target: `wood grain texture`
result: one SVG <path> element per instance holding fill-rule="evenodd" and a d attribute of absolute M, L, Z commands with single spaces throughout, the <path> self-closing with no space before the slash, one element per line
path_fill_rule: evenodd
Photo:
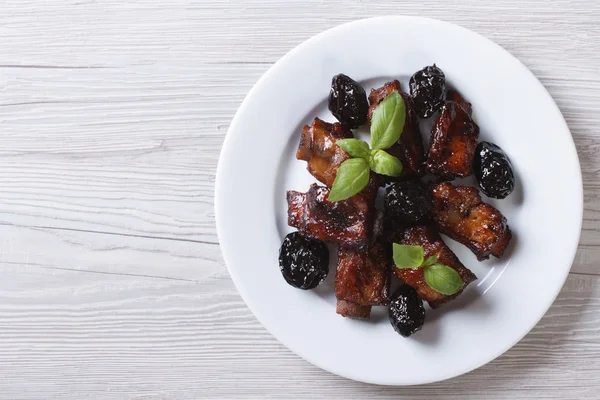
<path fill-rule="evenodd" d="M 10 0 L 0 3 L 0 295 L 0 399 L 150 399 L 247 398 L 566 399 L 599 398 L 600 344 L 600 114 L 600 3 L 594 0 L 418 1 L 332 0 L 328 1 L 162 0 Z M 288 351 L 258 324 L 237 293 L 223 263 L 214 226 L 213 187 L 219 151 L 232 116 L 250 88 L 269 66 L 293 47 L 324 29 L 359 18 L 389 14 L 421 15 L 447 20 L 477 31 L 509 50 L 534 72 L 554 98 L 568 121 L 579 153 L 585 188 L 584 222 L 580 246 L 568 282 L 548 314 L 524 340 L 499 359 L 474 372 L 447 382 L 412 388 L 382 388 L 348 381 L 317 369 Z"/>

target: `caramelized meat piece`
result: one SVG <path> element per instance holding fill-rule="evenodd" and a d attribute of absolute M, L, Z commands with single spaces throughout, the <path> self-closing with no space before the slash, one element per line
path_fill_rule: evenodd
<path fill-rule="evenodd" d="M 336 140 L 353 137 L 351 132 L 339 123 L 328 123 L 317 118 L 315 118 L 312 124 L 304 126 L 298 150 L 296 155 L 297 159 L 307 161 L 308 163 L 307 169 L 316 179 L 329 187 L 333 184 L 339 165 L 350 157 L 343 149 L 335 144 Z"/>
<path fill-rule="evenodd" d="M 433 206 L 432 217 L 441 232 L 468 247 L 477 257 L 480 261 L 489 258 L 490 253 L 498 258 L 502 256 L 510 241 L 512 234 L 505 218 L 497 209 L 483 202 L 477 189 L 473 187 L 455 186 L 449 183 L 440 183 L 433 186 L 432 191 Z"/>
<path fill-rule="evenodd" d="M 414 111 L 411 98 L 408 94 L 401 92 L 400 83 L 396 80 L 387 83 L 381 88 L 372 90 L 368 98 L 370 106 L 368 114 L 369 122 L 375 109 L 383 99 L 392 92 L 396 91 L 400 93 L 405 101 L 406 109 L 406 116 L 404 128 L 401 136 L 398 142 L 386 150 L 390 154 L 396 157 L 402 162 L 403 168 L 402 174 L 397 178 L 384 177 L 387 181 L 396 180 L 405 180 L 416 179 L 422 177 L 424 173 L 424 162 L 425 158 L 422 138 L 417 117 Z"/>
<path fill-rule="evenodd" d="M 438 293 L 425 282 L 423 268 L 406 269 L 394 268 L 394 273 L 405 283 L 416 289 L 420 298 L 428 302 L 432 308 L 438 308 L 458 296 L 464 289 L 468 285 L 478 278 L 466 267 L 465 267 L 450 249 L 443 241 L 440 236 L 434 228 L 429 226 L 415 226 L 405 230 L 400 239 L 399 243 L 405 245 L 415 245 L 422 246 L 424 250 L 425 258 L 436 255 L 439 263 L 446 265 L 456 270 L 463 281 L 463 288 L 456 294 L 449 296 Z"/>
<path fill-rule="evenodd" d="M 401 89 L 400 82 L 396 79 L 385 84 L 380 88 L 376 89 L 372 89 L 368 97 L 369 107 L 367 116 L 369 121 L 371 121 L 373 113 L 375 109 L 383 99 L 385 99 L 391 92 L 395 91 L 402 94 Z"/>
<path fill-rule="evenodd" d="M 288 225 L 297 228 L 304 235 L 311 238 L 334 243 L 356 249 L 366 249 L 369 242 L 373 225 L 374 203 L 374 197 L 377 187 L 373 190 L 368 187 L 359 194 L 345 200 L 337 202 L 330 202 L 326 200 L 329 194 L 330 189 L 313 184 L 307 193 L 292 191 L 287 191 L 288 213 Z M 373 194 L 367 194 L 370 189 Z"/>
<path fill-rule="evenodd" d="M 343 300 L 337 300 L 336 312 L 341 315 L 347 317 L 355 319 L 366 320 L 370 319 L 371 306 L 361 305 Z"/>
<path fill-rule="evenodd" d="M 427 171 L 437 176 L 448 179 L 453 179 L 457 177 L 465 177 L 473 174 L 472 164 L 480 128 L 474 123 L 469 114 L 456 102 L 448 100 L 443 107 L 438 118 L 435 123 L 431 134 L 429 151 L 426 163 Z"/>
<path fill-rule="evenodd" d="M 391 252 L 389 247 L 381 243 L 375 243 L 365 252 L 340 246 L 338 253 L 338 263 L 335 283 L 337 302 L 337 313 L 344 316 L 357 319 L 369 319 L 372 305 L 387 305 L 389 298 L 389 271 L 392 265 Z"/>
<path fill-rule="evenodd" d="M 338 251 L 338 261 L 335 284 L 337 300 L 343 300 L 361 305 L 386 305 L 389 297 L 389 272 L 392 265 L 391 248 L 381 243 L 375 243 L 365 251 L 359 251 L 350 248 L 340 247 Z"/>
<path fill-rule="evenodd" d="M 472 113 L 472 107 L 471 103 L 467 102 L 458 91 L 451 89 L 453 90 L 448 90 L 447 95 L 447 100 L 449 101 L 453 101 L 455 102 L 465 110 L 471 117 Z"/>

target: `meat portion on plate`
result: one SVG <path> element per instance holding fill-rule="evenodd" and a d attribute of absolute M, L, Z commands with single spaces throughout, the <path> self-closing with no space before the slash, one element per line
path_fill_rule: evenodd
<path fill-rule="evenodd" d="M 299 146 L 296 156 L 297 159 L 307 161 L 307 170 L 318 180 L 329 187 L 333 184 L 339 165 L 344 161 L 350 158 L 350 155 L 340 147 L 335 144 L 337 140 L 353 137 L 351 131 L 339 123 L 330 123 L 323 121 L 319 118 L 315 118 L 310 126 L 306 124 L 303 128 Z"/>
<path fill-rule="evenodd" d="M 483 202 L 477 189 L 473 187 L 457 186 L 445 182 L 437 184 L 432 187 L 432 195 L 433 207 L 431 215 L 441 233 L 445 234 L 468 247 L 477 257 L 480 261 L 489 258 L 490 254 L 496 257 L 501 257 L 509 244 L 512 234 L 505 217 L 495 208 L 488 204 Z"/>
<path fill-rule="evenodd" d="M 333 243 L 351 248 L 366 250 L 370 240 L 373 227 L 374 211 L 374 198 L 377 188 L 374 184 L 367 187 L 360 193 L 346 200 L 335 202 L 329 202 L 327 198 L 331 189 L 313 184 L 307 193 L 292 191 L 287 191 L 288 213 L 288 225 L 296 228 L 304 235 L 311 238 Z"/>
<path fill-rule="evenodd" d="M 456 102 L 459 105 L 471 116 L 472 114 L 472 106 L 470 102 L 466 101 L 462 95 L 457 91 L 453 89 L 451 89 L 447 91 L 447 100 Z"/>
<path fill-rule="evenodd" d="M 398 180 L 407 180 L 421 178 L 424 174 L 424 162 L 425 160 L 424 147 L 417 117 L 414 111 L 410 97 L 407 93 L 402 93 L 399 81 L 395 80 L 385 84 L 383 87 L 371 90 L 368 98 L 370 106 L 368 113 L 368 119 L 371 120 L 374 111 L 381 101 L 394 91 L 400 93 L 404 100 L 406 108 L 406 118 L 402 134 L 398 142 L 386 150 L 390 154 L 398 158 L 401 162 L 403 166 L 403 170 L 400 176 L 396 178 L 385 177 L 387 181 Z"/>
<path fill-rule="evenodd" d="M 337 301 L 336 310 L 337 314 L 354 319 L 366 320 L 370 319 L 370 315 L 372 306 L 366 305 L 362 305 L 338 299 Z"/>
<path fill-rule="evenodd" d="M 426 164 L 427 171 L 441 178 L 450 179 L 469 176 L 473 173 L 472 165 L 479 134 L 479 127 L 472 119 L 469 110 L 465 110 L 466 101 L 462 104 L 454 101 L 447 101 L 441 110 L 432 130 Z"/>
<path fill-rule="evenodd" d="M 336 271 L 335 290 L 338 301 L 337 313 L 342 315 L 354 318 L 364 319 L 364 309 L 360 308 L 357 315 L 356 307 L 349 307 L 348 303 L 361 306 L 386 305 L 389 300 L 389 273 L 392 266 L 391 249 L 389 244 L 376 242 L 365 251 L 340 246 L 338 253 L 338 263 Z"/>
<path fill-rule="evenodd" d="M 472 282 L 478 278 L 469 269 L 465 267 L 451 250 L 444 242 L 434 227 L 422 225 L 408 228 L 400 235 L 398 243 L 404 245 L 423 246 L 425 259 L 432 256 L 437 256 L 437 263 L 446 265 L 457 271 L 463 282 L 463 286 L 461 290 L 454 295 L 448 296 L 437 292 L 428 285 L 424 280 L 424 268 L 415 268 L 411 269 L 407 268 L 394 268 L 394 272 L 399 279 L 416 289 L 420 298 L 428 302 L 432 308 L 438 308 L 455 298 Z"/>
<path fill-rule="evenodd" d="M 384 84 L 381 88 L 372 89 L 368 97 L 369 107 L 367 115 L 369 123 L 371 121 L 372 117 L 374 111 L 381 101 L 385 99 L 388 95 L 395 91 L 402 95 L 400 82 L 398 80 L 394 80 Z"/>

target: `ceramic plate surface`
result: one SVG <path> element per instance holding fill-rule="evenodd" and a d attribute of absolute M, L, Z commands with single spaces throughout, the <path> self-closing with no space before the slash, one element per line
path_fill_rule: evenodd
<path fill-rule="evenodd" d="M 582 218 L 582 182 L 577 153 L 568 128 L 552 98 L 531 72 L 505 50 L 479 35 L 458 26 L 435 20 L 412 17 L 386 17 L 356 21 L 328 30 L 304 42 L 281 59 L 255 84 L 235 116 L 223 146 L 217 171 L 215 205 L 219 241 L 226 264 L 240 294 L 257 318 L 277 339 L 306 360 L 330 372 L 359 381 L 390 385 L 412 385 L 444 380 L 472 370 L 496 358 L 520 340 L 539 321 L 557 296 L 569 272 L 577 248 Z M 445 72 L 448 84 L 458 89 L 473 106 L 473 117 L 480 127 L 480 140 L 492 141 L 504 149 L 512 161 L 518 183 L 515 191 L 505 200 L 487 200 L 505 215 L 515 236 L 504 257 L 480 263 L 467 248 L 447 238 L 446 242 L 479 278 L 457 300 L 436 311 L 428 310 L 424 329 L 406 340 L 391 328 L 385 307 L 374 307 L 371 322 L 356 321 L 337 316 L 333 282 L 335 263 L 327 280 L 314 291 L 301 291 L 286 284 L 278 268 L 278 250 L 285 235 L 294 230 L 287 226 L 285 191 L 292 189 L 306 191 L 315 180 L 306 170 L 306 163 L 295 158 L 302 127 L 318 117 L 331 122 L 336 121 L 326 108 L 332 76 L 342 72 L 360 82 L 368 91 L 392 79 L 399 79 L 406 91 L 409 77 L 416 71 L 434 62 Z M 424 139 L 427 143 L 430 131 L 423 130 Z"/>

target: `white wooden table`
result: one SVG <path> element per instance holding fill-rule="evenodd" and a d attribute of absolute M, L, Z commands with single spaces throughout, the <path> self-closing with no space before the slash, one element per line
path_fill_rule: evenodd
<path fill-rule="evenodd" d="M 600 3 L 596 0 L 373 1 L 99 0 L 8 0 L 0 3 L 0 399 L 175 399 L 222 398 L 519 399 L 589 399 L 600 398 L 600 72 Z M 497 360 L 470 374 L 442 383 L 410 388 L 375 387 L 346 380 L 315 368 L 283 347 L 257 322 L 235 290 L 222 259 L 215 230 L 213 187 L 218 156 L 229 122 L 249 89 L 271 64 L 296 45 L 324 29 L 353 19 L 386 14 L 426 15 L 461 24 L 497 42 L 523 61 L 550 91 L 569 123 L 581 160 L 585 190 L 585 210 L 581 244 L 568 281 L 548 314 L 524 340 Z"/>

